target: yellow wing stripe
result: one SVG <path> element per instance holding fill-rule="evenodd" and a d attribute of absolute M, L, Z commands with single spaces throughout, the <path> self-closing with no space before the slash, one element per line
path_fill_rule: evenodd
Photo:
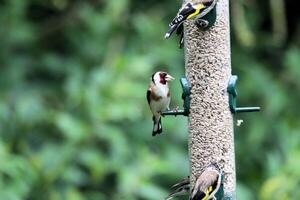
<path fill-rule="evenodd" d="M 201 200 L 208 200 L 209 194 L 208 190 L 205 194 L 205 197 Z"/>
<path fill-rule="evenodd" d="M 204 196 L 202 200 L 208 200 L 209 195 L 212 191 L 213 189 L 211 185 L 206 192 L 205 194 L 205 198 Z"/>
<path fill-rule="evenodd" d="M 196 11 L 188 16 L 187 19 L 190 19 L 195 16 L 199 14 L 202 8 L 203 9 L 206 7 L 202 4 L 199 4 L 197 7 Z"/>

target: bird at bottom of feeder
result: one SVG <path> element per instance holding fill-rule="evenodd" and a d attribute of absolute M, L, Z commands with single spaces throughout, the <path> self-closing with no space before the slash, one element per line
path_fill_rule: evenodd
<path fill-rule="evenodd" d="M 174 198 L 175 197 L 187 195 L 189 195 L 190 189 L 190 183 L 189 176 L 181 180 L 178 183 L 174 184 L 171 188 L 174 190 L 163 200 L 170 200 Z"/>
<path fill-rule="evenodd" d="M 216 163 L 213 163 L 207 167 L 200 175 L 197 179 L 195 184 L 190 195 L 190 200 L 208 200 L 212 199 L 216 200 L 215 194 L 216 194 L 220 187 L 221 183 L 221 171 Z"/>
<path fill-rule="evenodd" d="M 175 17 L 169 25 L 169 29 L 165 35 L 166 39 L 170 37 L 176 29 L 176 33 L 180 38 L 179 43 L 179 47 L 181 48 L 183 44 L 183 22 L 192 18 L 197 17 L 199 22 L 200 21 L 201 21 L 203 25 L 203 22 L 199 19 L 208 13 L 212 8 L 217 0 L 202 0 L 196 3 L 194 3 L 188 2 L 181 7 Z"/>
<path fill-rule="evenodd" d="M 170 91 L 168 83 L 169 82 L 174 80 L 174 78 L 166 72 L 158 71 L 152 75 L 151 80 L 149 87 L 147 91 L 147 100 L 151 111 L 153 115 L 153 127 L 152 136 L 162 133 L 161 114 L 161 112 L 168 110 L 169 110 L 169 106 L 171 98 L 170 97 Z"/>

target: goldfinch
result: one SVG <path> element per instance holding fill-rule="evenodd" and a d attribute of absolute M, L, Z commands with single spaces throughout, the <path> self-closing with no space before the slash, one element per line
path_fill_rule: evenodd
<path fill-rule="evenodd" d="M 190 183 L 189 176 L 185 178 L 180 181 L 174 185 L 172 187 L 173 191 L 163 200 L 169 200 L 174 198 L 175 197 L 179 196 L 188 195 L 190 191 Z"/>
<path fill-rule="evenodd" d="M 169 110 L 170 98 L 170 92 L 168 84 L 168 82 L 174 80 L 174 78 L 166 72 L 158 71 L 152 75 L 150 85 L 147 91 L 147 100 L 151 111 L 153 115 L 153 127 L 152 136 L 162 133 L 161 116 L 161 112 L 167 110 Z"/>
<path fill-rule="evenodd" d="M 213 7 L 215 4 L 217 0 L 201 0 L 200 2 L 196 3 L 191 3 L 189 2 L 183 5 L 179 10 L 176 16 L 169 25 L 169 29 L 165 35 L 166 39 L 170 37 L 176 29 L 177 30 L 176 34 L 180 36 L 180 49 L 183 43 L 183 22 L 186 20 L 191 19 L 195 17 L 200 18 L 207 14 Z"/>
<path fill-rule="evenodd" d="M 207 200 L 212 199 L 216 200 L 215 196 L 214 196 L 219 189 L 221 184 L 221 172 L 217 165 L 218 164 L 213 163 L 207 167 L 197 179 L 194 188 L 193 188 L 190 196 L 190 200 Z"/>

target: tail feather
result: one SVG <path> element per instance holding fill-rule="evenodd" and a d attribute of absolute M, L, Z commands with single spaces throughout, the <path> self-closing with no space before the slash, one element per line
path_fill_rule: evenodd
<path fill-rule="evenodd" d="M 177 28 L 179 25 L 180 24 L 175 24 L 171 26 L 170 27 L 168 31 L 165 35 L 165 39 L 169 38 Z"/>
<path fill-rule="evenodd" d="M 172 186 L 173 191 L 163 200 L 170 200 L 174 198 L 174 197 L 188 195 L 190 190 L 190 184 L 189 177 L 188 177 L 186 178 L 185 178 L 181 180 L 177 183 Z"/>
<path fill-rule="evenodd" d="M 154 115 L 153 117 L 153 129 L 152 136 L 154 136 L 158 134 L 162 133 L 161 116 L 160 118 L 160 115 L 158 121 L 157 119 Z"/>
<path fill-rule="evenodd" d="M 185 189 L 183 189 L 179 190 L 177 192 L 177 190 L 168 195 L 164 200 L 170 200 L 174 198 L 175 197 L 188 195 L 189 193 L 189 191 Z"/>
<path fill-rule="evenodd" d="M 175 184 L 170 188 L 177 189 L 181 187 L 190 187 L 190 180 L 188 175 L 187 177 L 186 177 Z"/>

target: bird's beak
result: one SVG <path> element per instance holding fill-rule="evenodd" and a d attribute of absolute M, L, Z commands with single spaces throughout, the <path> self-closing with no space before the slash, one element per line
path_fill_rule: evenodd
<path fill-rule="evenodd" d="M 165 78 L 166 81 L 173 81 L 175 78 L 168 74 L 167 74 Z"/>

